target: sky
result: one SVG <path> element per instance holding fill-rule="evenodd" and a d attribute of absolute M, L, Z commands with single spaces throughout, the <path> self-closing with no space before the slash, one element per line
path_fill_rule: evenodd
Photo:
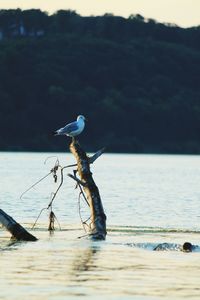
<path fill-rule="evenodd" d="M 19 8 L 23 9 L 38 8 L 51 14 L 60 9 L 69 9 L 74 10 L 82 16 L 97 15 L 102 15 L 106 13 L 112 13 L 119 16 L 128 17 L 132 14 L 140 14 L 146 18 L 152 18 L 159 22 L 172 23 L 182 27 L 191 27 L 200 25 L 200 0 L 0 0 L 0 9 Z"/>

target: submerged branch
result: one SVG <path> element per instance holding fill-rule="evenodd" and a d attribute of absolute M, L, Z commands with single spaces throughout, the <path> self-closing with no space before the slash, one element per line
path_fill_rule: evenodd
<path fill-rule="evenodd" d="M 29 191 L 42 181 L 48 177 L 49 175 L 53 174 L 54 182 L 56 183 L 58 178 L 57 173 L 58 170 L 60 170 L 60 183 L 57 188 L 52 197 L 47 207 L 41 209 L 41 210 L 32 227 L 33 228 L 34 228 L 39 218 L 44 210 L 46 210 L 50 209 L 51 211 L 49 217 L 50 220 L 49 225 L 49 229 L 50 231 L 54 230 L 54 219 L 56 219 L 60 228 L 60 225 L 54 214 L 52 210 L 53 201 L 54 201 L 62 185 L 63 185 L 64 177 L 63 173 L 66 168 L 74 167 L 79 166 L 79 163 L 75 164 L 71 164 L 63 167 L 59 164 L 59 161 L 57 157 L 55 158 L 57 158 L 54 166 L 47 175 L 46 175 L 40 179 L 30 187 L 24 192 L 21 194 L 20 199 Z M 68 174 L 68 176 L 77 182 L 77 186 L 79 186 L 80 190 L 80 196 L 81 194 L 89 207 L 90 205 L 83 191 L 82 187 L 86 188 L 87 184 L 85 180 L 84 181 L 78 178 L 77 179 L 76 172 L 78 171 L 74 171 L 74 175 L 70 174 Z M 103 148 L 98 151 L 92 156 L 91 157 L 87 157 L 88 164 L 93 164 L 96 159 L 102 155 L 102 154 L 105 150 L 105 148 Z M 53 157 L 48 157 L 45 161 L 46 164 L 47 160 L 56 156 L 51 156 Z M 82 219 L 81 220 L 82 224 L 85 224 Z"/>
<path fill-rule="evenodd" d="M 36 241 L 37 239 L 36 237 L 31 234 L 23 227 L 18 223 L 10 216 L 7 214 L 1 209 L 0 210 L 0 223 L 12 234 L 12 238 L 13 238 L 20 241 Z"/>
<path fill-rule="evenodd" d="M 87 201 L 89 204 L 91 212 L 91 220 L 90 235 L 92 239 L 97 239 L 101 240 L 106 238 L 106 218 L 100 196 L 98 188 L 95 183 L 90 170 L 90 160 L 76 139 L 72 139 L 72 143 L 70 145 L 70 150 L 75 157 L 77 161 L 78 172 L 80 177 L 80 181 L 84 183 L 83 188 L 87 198 Z M 100 149 L 94 156 L 93 162 L 103 153 L 104 149 Z M 75 176 L 75 180 L 78 181 L 76 177 Z"/>

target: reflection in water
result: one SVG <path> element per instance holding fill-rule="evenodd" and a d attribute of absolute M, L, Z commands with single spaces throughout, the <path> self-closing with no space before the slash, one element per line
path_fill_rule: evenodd
<path fill-rule="evenodd" d="M 148 300 L 153 299 L 161 300 L 166 299 L 194 299 L 199 300 L 199 286 L 200 270 L 199 266 L 200 252 L 187 254 L 180 251 L 175 251 L 175 245 L 181 245 L 188 240 L 194 245 L 199 245 L 199 210 L 200 206 L 199 197 L 200 161 L 199 156 L 120 155 L 104 154 L 103 163 L 99 161 L 93 166 L 95 172 L 108 219 L 108 233 L 106 242 L 94 242 L 87 240 L 76 240 L 77 236 L 82 234 L 77 211 L 77 194 L 74 190 L 74 183 L 67 180 L 55 204 L 55 211 L 64 230 L 56 230 L 50 238 L 46 227 L 48 215 L 43 214 L 37 227 L 37 235 L 39 239 L 37 243 L 26 243 L 9 241 L 0 230 L 0 300 L 7 300 L 13 299 L 17 300 L 26 299 L 28 294 L 28 300 L 59 300 L 70 299 L 75 300 L 86 299 L 121 299 L 125 300 L 136 299 Z M 7 175 L 1 177 L 1 208 L 14 215 L 20 223 L 25 224 L 30 228 L 38 213 L 49 200 L 49 195 L 52 191 L 52 178 L 48 178 L 44 184 L 38 185 L 37 189 L 31 191 L 22 199 L 18 199 L 22 192 L 30 185 L 49 171 L 49 166 L 44 166 L 43 162 L 49 154 L 1 153 L 1 171 Z M 73 163 L 73 157 L 68 154 L 58 154 L 62 165 L 68 164 L 66 159 Z M 158 244 L 162 245 L 165 243 L 170 246 L 173 251 L 152 251 Z M 83 208 L 83 214 L 87 215 L 88 211 Z"/>
<path fill-rule="evenodd" d="M 1 243 L 0 247 L 0 251 L 9 251 L 18 250 L 19 246 L 23 243 L 25 242 L 14 240 L 14 239 L 12 240 L 11 238 L 11 240 L 4 242 Z"/>
<path fill-rule="evenodd" d="M 76 253 L 74 259 L 74 260 L 72 263 L 72 274 L 78 277 L 80 276 L 80 272 L 86 272 L 92 270 L 94 270 L 96 266 L 97 254 L 100 250 L 100 245 L 94 244 L 96 243 L 92 241 L 88 241 L 89 243 L 88 247 L 84 248 L 79 248 Z"/>

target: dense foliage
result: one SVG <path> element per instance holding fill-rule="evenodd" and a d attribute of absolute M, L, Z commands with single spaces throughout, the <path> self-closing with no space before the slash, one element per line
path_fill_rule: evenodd
<path fill-rule="evenodd" d="M 153 20 L 145 20 L 141 15 L 131 16 L 127 19 L 113 16 L 109 14 L 99 17 L 82 17 L 71 11 L 59 11 L 51 16 L 39 10 L 30 10 L 26 11 L 16 10 L 2 11 L 0 13 L 0 30 L 1 34 L 0 49 L 0 150 L 12 150 L 51 151 L 66 150 L 69 139 L 62 137 L 52 137 L 52 131 L 75 119 L 78 114 L 84 114 L 88 120 L 85 131 L 80 136 L 81 143 L 92 151 L 102 146 L 107 146 L 107 151 L 120 152 L 185 153 L 200 153 L 200 27 L 184 29 L 174 25 L 157 23 Z"/>

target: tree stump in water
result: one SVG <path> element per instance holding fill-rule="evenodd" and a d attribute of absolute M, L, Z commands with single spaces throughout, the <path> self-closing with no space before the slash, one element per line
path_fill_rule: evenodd
<path fill-rule="evenodd" d="M 78 141 L 74 137 L 70 146 L 71 153 L 75 156 L 77 161 L 78 173 L 81 180 L 77 180 L 79 184 L 81 184 L 86 195 L 87 200 L 90 207 L 91 213 L 91 230 L 90 235 L 92 239 L 99 240 L 104 240 L 106 236 L 106 218 L 100 196 L 98 188 L 95 183 L 92 176 L 92 172 L 90 170 L 90 162 L 89 158 L 81 147 Z"/>
<path fill-rule="evenodd" d="M 36 241 L 37 239 L 36 237 L 31 234 L 23 227 L 18 223 L 10 216 L 6 214 L 3 210 L 0 209 L 0 223 L 12 234 L 12 238 L 13 238 L 20 241 Z"/>

